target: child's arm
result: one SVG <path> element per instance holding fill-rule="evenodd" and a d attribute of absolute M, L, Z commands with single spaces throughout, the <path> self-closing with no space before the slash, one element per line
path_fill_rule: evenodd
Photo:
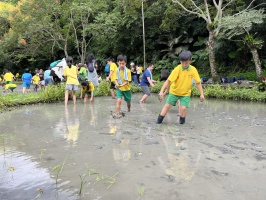
<path fill-rule="evenodd" d="M 147 77 L 147 79 L 151 86 L 154 87 L 155 85 L 153 83 L 153 79 L 152 81 L 150 77 Z"/>
<path fill-rule="evenodd" d="M 159 97 L 160 102 L 165 94 L 165 89 L 170 85 L 170 81 L 167 79 L 163 85 L 160 91 L 159 96 Z"/>
<path fill-rule="evenodd" d="M 200 90 L 200 101 L 204 101 L 204 95 L 202 86 L 201 82 L 195 84 L 197 85 L 199 92 Z"/>
<path fill-rule="evenodd" d="M 163 95 L 164 97 L 169 91 L 170 87 L 168 86 L 164 92 Z"/>
<path fill-rule="evenodd" d="M 125 82 L 121 84 L 118 84 L 117 79 L 116 82 L 116 87 L 119 88 L 124 86 L 128 84 L 128 81 L 125 80 Z"/>

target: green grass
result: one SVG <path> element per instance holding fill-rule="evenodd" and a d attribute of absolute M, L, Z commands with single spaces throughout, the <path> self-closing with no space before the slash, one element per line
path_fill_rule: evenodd
<path fill-rule="evenodd" d="M 19 106 L 24 105 L 36 104 L 41 103 L 49 103 L 60 102 L 64 101 L 65 84 L 61 84 L 57 86 L 52 86 L 47 90 L 36 93 L 20 94 L 22 93 L 13 93 L 4 95 L 0 95 L 0 111 Z M 218 84 L 216 85 L 210 85 L 204 86 L 204 92 L 205 98 L 229 99 L 232 100 L 241 100 L 262 102 L 266 102 L 266 92 L 258 92 L 259 83 L 252 88 L 238 88 L 238 86 L 229 86 L 225 88 Z M 109 96 L 110 94 L 109 85 L 106 81 L 102 81 L 95 91 L 96 96 Z M 151 87 L 151 92 L 155 93 L 159 93 L 160 90 L 164 82 L 158 82 L 153 89 Z M 141 87 L 133 84 L 131 84 L 131 89 L 132 93 L 142 92 Z M 192 86 L 192 96 L 199 96 L 199 92 L 196 86 Z M 78 96 L 80 95 L 79 90 L 76 95 Z"/>

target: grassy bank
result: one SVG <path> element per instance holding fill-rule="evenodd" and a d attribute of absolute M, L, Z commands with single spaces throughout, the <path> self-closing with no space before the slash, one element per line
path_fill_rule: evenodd
<path fill-rule="evenodd" d="M 23 94 L 19 93 L 13 93 L 0 96 L 0 110 L 4 110 L 13 107 L 24 105 L 40 103 L 48 103 L 59 102 L 64 100 L 65 85 L 63 84 L 58 86 L 51 86 L 48 90 L 36 93 Z M 262 102 L 266 102 L 266 92 L 259 92 L 256 86 L 251 89 L 245 88 L 239 88 L 235 86 L 229 86 L 225 88 L 219 85 L 208 85 L 204 87 L 205 98 L 229 99 L 232 100 L 241 100 Z M 110 96 L 109 85 L 106 81 L 102 81 L 99 86 L 95 92 L 97 96 Z M 163 82 L 158 82 L 154 88 L 150 88 L 153 93 L 158 93 L 163 85 Z M 140 92 L 142 91 L 140 87 L 132 84 L 131 89 L 133 93 Z M 192 96 L 200 96 L 196 86 L 192 86 Z"/>

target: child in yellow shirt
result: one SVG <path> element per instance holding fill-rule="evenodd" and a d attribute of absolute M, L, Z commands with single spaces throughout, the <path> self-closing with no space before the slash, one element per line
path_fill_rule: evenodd
<path fill-rule="evenodd" d="M 34 91 L 37 92 L 38 87 L 40 79 L 38 72 L 35 72 L 37 73 L 33 76 L 32 80 L 32 84 L 34 85 Z"/>
<path fill-rule="evenodd" d="M 93 86 L 92 82 L 88 81 L 82 81 L 81 84 L 82 88 L 81 89 L 81 99 L 83 94 L 84 94 L 84 104 L 86 103 L 89 95 L 91 96 L 90 98 L 90 102 L 93 102 L 94 100 L 94 84 Z"/>

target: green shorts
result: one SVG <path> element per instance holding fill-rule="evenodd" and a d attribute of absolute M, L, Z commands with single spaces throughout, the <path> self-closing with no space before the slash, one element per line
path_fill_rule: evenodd
<path fill-rule="evenodd" d="M 12 81 L 6 81 L 6 84 L 12 84 Z"/>
<path fill-rule="evenodd" d="M 116 98 L 120 98 L 124 97 L 124 100 L 127 102 L 131 102 L 131 90 L 123 91 L 122 91 L 118 89 L 116 91 Z"/>
<path fill-rule="evenodd" d="M 190 96 L 177 96 L 170 93 L 169 93 L 168 97 L 166 101 L 166 104 L 169 104 L 175 106 L 177 101 L 180 100 L 180 105 L 183 106 L 187 107 L 188 109 L 190 106 Z"/>

